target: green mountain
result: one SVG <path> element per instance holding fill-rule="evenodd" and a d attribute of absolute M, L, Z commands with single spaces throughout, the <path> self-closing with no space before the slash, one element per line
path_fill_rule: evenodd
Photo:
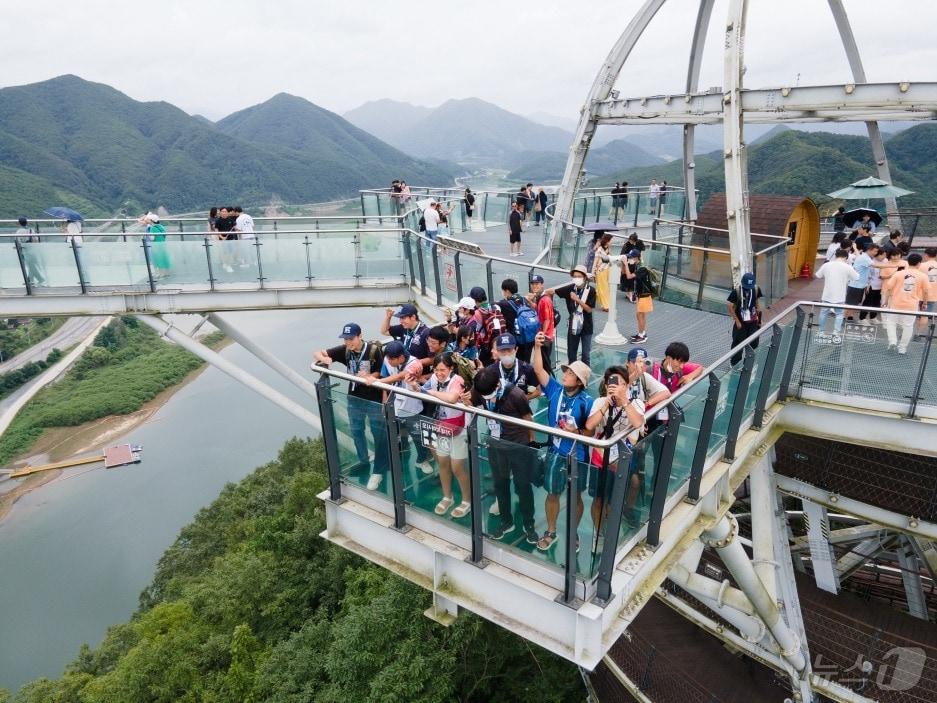
<path fill-rule="evenodd" d="M 35 180 L 25 180 L 16 187 L 21 199 L 11 203 L 9 193 L 1 201 L 0 218 L 39 212 L 31 203 L 42 202 L 42 207 L 79 203 L 67 196 L 79 196 L 87 210 L 110 213 L 122 209 L 132 213 L 161 206 L 175 212 L 199 209 L 227 201 L 259 206 L 276 196 L 289 203 L 307 203 L 354 195 L 358 188 L 385 184 L 385 173 L 415 181 L 448 182 L 439 168 L 415 161 L 348 125 L 345 133 L 336 127 L 342 118 L 312 106 L 303 113 L 309 135 L 319 129 L 326 130 L 320 140 L 308 135 L 304 150 L 232 136 L 202 118 L 194 117 L 165 102 L 140 103 L 105 85 L 93 83 L 69 75 L 47 81 L 0 90 L 0 168 L 0 182 L 10 179 L 11 168 L 31 175 Z M 336 164 L 356 149 L 372 151 L 370 161 L 359 156 L 352 168 L 336 168 Z M 259 118 L 248 131 L 265 132 Z M 57 190 L 66 200 L 45 200 L 55 194 L 49 189 Z M 273 99 L 274 106 L 285 101 Z"/>
<path fill-rule="evenodd" d="M 314 158 L 319 166 L 331 175 L 333 182 L 345 184 L 354 191 L 359 187 L 377 187 L 388 185 L 393 178 L 401 177 L 411 182 L 416 180 L 425 185 L 445 184 L 451 180 L 448 174 L 430 164 L 413 159 L 339 116 L 304 99 L 283 92 L 263 103 L 232 114 L 216 123 L 217 130 L 225 134 L 256 144 L 285 149 Z"/>
<path fill-rule="evenodd" d="M 627 139 L 617 139 L 603 146 L 590 150 L 586 162 L 587 173 L 595 175 L 608 174 L 626 168 L 664 163 L 664 162 Z M 531 180 L 539 183 L 546 182 L 561 182 L 567 159 L 567 154 L 558 152 L 536 153 L 528 159 L 523 160 L 522 164 L 508 174 L 507 178 L 514 180 Z"/>
<path fill-rule="evenodd" d="M 830 201 L 826 194 L 857 180 L 876 174 L 869 139 L 862 136 L 791 130 L 778 130 L 772 137 L 757 141 L 749 147 L 749 182 L 752 193 L 807 196 L 822 204 Z M 885 142 L 894 185 L 912 190 L 915 194 L 899 199 L 899 205 L 906 208 L 920 207 L 937 203 L 937 186 L 934 178 L 937 174 L 937 124 L 921 124 L 896 134 Z M 659 166 L 631 168 L 593 181 L 589 185 L 606 185 L 623 178 L 634 183 L 646 183 L 652 178 L 665 179 L 672 185 L 683 185 L 682 161 L 676 160 Z M 695 158 L 697 183 L 702 203 L 713 193 L 724 191 L 724 164 L 720 151 L 705 155 L 699 155 Z"/>

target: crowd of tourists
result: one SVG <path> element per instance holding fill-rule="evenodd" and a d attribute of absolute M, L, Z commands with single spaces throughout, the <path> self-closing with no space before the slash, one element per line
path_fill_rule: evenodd
<path fill-rule="evenodd" d="M 437 515 L 461 519 L 472 511 L 465 405 L 483 408 L 506 418 L 482 420 L 495 500 L 489 512 L 500 517 L 489 536 L 498 540 L 519 528 L 526 542 L 546 552 L 556 543 L 561 494 L 565 494 L 570 460 L 577 462 L 577 524 L 584 512 L 583 491 L 591 495 L 591 518 L 597 526 L 602 522 L 617 471 L 627 471 L 626 519 L 636 520 L 643 465 L 630 450 L 644 433 L 667 421 L 663 412 L 645 427 L 645 411 L 665 404 L 673 392 L 702 374 L 702 365 L 691 362 L 687 344 L 674 340 L 659 361 L 652 361 L 645 347 L 634 345 L 625 362 L 605 369 L 596 389 L 589 361 L 596 290 L 583 265 L 571 270 L 572 281 L 549 289 L 540 275 L 531 276 L 526 293 L 510 277 L 500 282 L 501 299 L 491 302 L 484 288 L 474 286 L 439 325 L 426 325 L 413 303 L 387 310 L 378 334 L 365 334 L 357 322 L 346 323 L 340 331 L 341 344 L 314 353 L 314 364 L 342 363 L 357 380 L 349 383 L 347 399 L 348 423 L 357 463 L 347 470 L 367 477 L 367 489 L 380 490 L 390 466 L 389 451 L 398 451 L 406 468 L 412 453 L 412 471 L 439 482 L 440 497 L 433 509 Z M 547 435 L 545 445 L 537 441 L 537 424 L 588 437 L 605 438 L 624 435 L 606 458 L 574 440 Z M 565 301 L 567 360 L 554 370 L 554 348 L 563 315 L 554 307 L 554 297 Z M 388 448 L 384 403 L 393 403 L 399 446 Z M 543 487 L 546 524 L 540 533 L 535 527 L 534 486 Z M 418 394 L 389 393 L 372 385 L 377 381 Z"/>

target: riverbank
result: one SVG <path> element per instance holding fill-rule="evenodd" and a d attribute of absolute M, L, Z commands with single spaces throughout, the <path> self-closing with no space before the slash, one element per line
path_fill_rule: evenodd
<path fill-rule="evenodd" d="M 146 423 L 171 397 L 197 378 L 208 366 L 203 362 L 199 367 L 189 372 L 178 382 L 164 389 L 137 409 L 125 414 L 112 414 L 74 426 L 46 428 L 38 439 L 28 448 L 12 458 L 7 465 L 16 469 L 29 464 L 50 463 L 60 461 L 98 449 Z M 16 502 L 28 494 L 61 478 L 67 479 L 102 467 L 55 470 L 33 475 L 16 481 L 17 485 L 0 495 L 0 527 Z M 216 337 L 209 345 L 218 352 L 230 343 L 230 339 Z M 0 483 L 0 491 L 4 488 L 3 484 L 14 479 L 6 479 Z"/>

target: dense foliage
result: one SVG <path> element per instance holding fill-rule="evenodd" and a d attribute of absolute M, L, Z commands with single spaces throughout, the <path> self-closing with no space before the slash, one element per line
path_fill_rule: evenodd
<path fill-rule="evenodd" d="M 87 349 L 61 380 L 43 389 L 23 408 L 0 438 L 0 466 L 28 449 L 47 428 L 73 426 L 110 415 L 130 413 L 137 410 L 163 390 L 179 382 L 203 362 L 180 347 L 163 342 L 155 332 L 130 317 L 122 317 L 113 321 L 99 333 L 93 345 Z"/>
<path fill-rule="evenodd" d="M 877 174 L 868 137 L 790 130 L 780 130 L 749 147 L 749 184 L 752 193 L 807 196 L 821 204 L 830 201 L 826 194 L 861 179 Z M 922 124 L 898 133 L 886 140 L 886 146 L 893 183 L 916 193 L 900 198 L 899 205 L 903 208 L 933 206 L 937 199 L 935 155 L 937 151 L 937 124 Z M 664 179 L 673 185 L 683 185 L 683 162 L 678 160 L 662 165 L 629 169 L 592 182 L 588 185 L 604 185 L 623 179 L 635 184 L 646 184 L 651 178 Z M 695 172 L 702 203 L 712 194 L 724 191 L 724 161 L 719 153 L 697 156 Z M 857 206 L 865 204 L 851 201 Z"/>
<path fill-rule="evenodd" d="M 166 102 L 140 103 L 109 87 L 65 75 L 49 81 L 0 89 L 0 217 L 38 216 L 42 209 L 54 205 L 68 205 L 92 214 L 122 210 L 133 213 L 162 206 L 177 213 L 223 204 L 262 205 L 276 196 L 287 202 L 308 203 L 355 195 L 358 189 L 386 183 L 393 177 L 444 185 L 449 180 L 442 170 L 409 157 L 350 125 L 343 119 L 299 98 L 291 98 L 284 113 L 280 96 L 243 113 L 253 112 L 254 122 L 250 135 L 233 136 L 209 121 L 189 115 Z M 300 144 L 280 144 L 280 119 L 319 137 Z"/>
<path fill-rule="evenodd" d="M 516 701 L 559 702 L 585 699 L 575 667 L 474 616 L 463 614 L 447 629 L 422 616 L 430 601 L 428 593 L 326 542 L 318 535 L 324 528 L 324 506 L 315 496 L 326 487 L 326 468 L 321 441 L 293 439 L 286 444 L 276 459 L 235 485 L 228 485 L 214 503 L 201 511 L 160 559 L 153 582 L 142 595 L 140 607 L 130 622 L 112 627 L 100 647 L 84 647 L 59 680 L 40 679 L 29 684 L 16 696 L 16 703 L 132 703 L 190 701 L 358 703 L 371 702 Z"/>
<path fill-rule="evenodd" d="M 0 398 L 5 397 L 33 378 L 37 376 L 61 359 L 63 354 L 59 349 L 55 348 L 43 359 L 28 362 L 16 369 L 0 375 Z"/>

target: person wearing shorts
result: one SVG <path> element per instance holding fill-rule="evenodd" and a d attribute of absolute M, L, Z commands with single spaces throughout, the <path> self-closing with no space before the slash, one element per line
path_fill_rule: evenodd
<path fill-rule="evenodd" d="M 522 256 L 521 245 L 521 240 L 523 216 L 523 209 L 519 202 L 515 202 L 512 206 L 512 210 L 509 217 L 509 230 L 510 256 L 515 257 Z"/>
<path fill-rule="evenodd" d="M 535 339 L 535 348 L 532 358 L 535 374 L 542 391 L 549 401 L 548 416 L 549 425 L 572 433 L 587 436 L 586 424 L 593 399 L 586 390 L 591 374 L 590 368 L 582 361 L 561 365 L 562 376 L 560 382 L 551 377 L 544 366 L 540 349 L 546 340 L 544 333 L 539 331 Z M 568 459 L 575 451 L 575 457 L 579 464 L 577 471 L 577 506 L 576 521 L 577 527 L 584 511 L 582 492 L 586 488 L 588 477 L 588 457 L 586 445 L 564 438 L 552 437 L 545 467 L 544 485 L 547 495 L 545 502 L 546 530 L 536 546 L 539 550 L 546 551 L 555 544 L 557 537 L 556 528 L 560 507 L 560 496 L 565 492 L 568 476 Z"/>

